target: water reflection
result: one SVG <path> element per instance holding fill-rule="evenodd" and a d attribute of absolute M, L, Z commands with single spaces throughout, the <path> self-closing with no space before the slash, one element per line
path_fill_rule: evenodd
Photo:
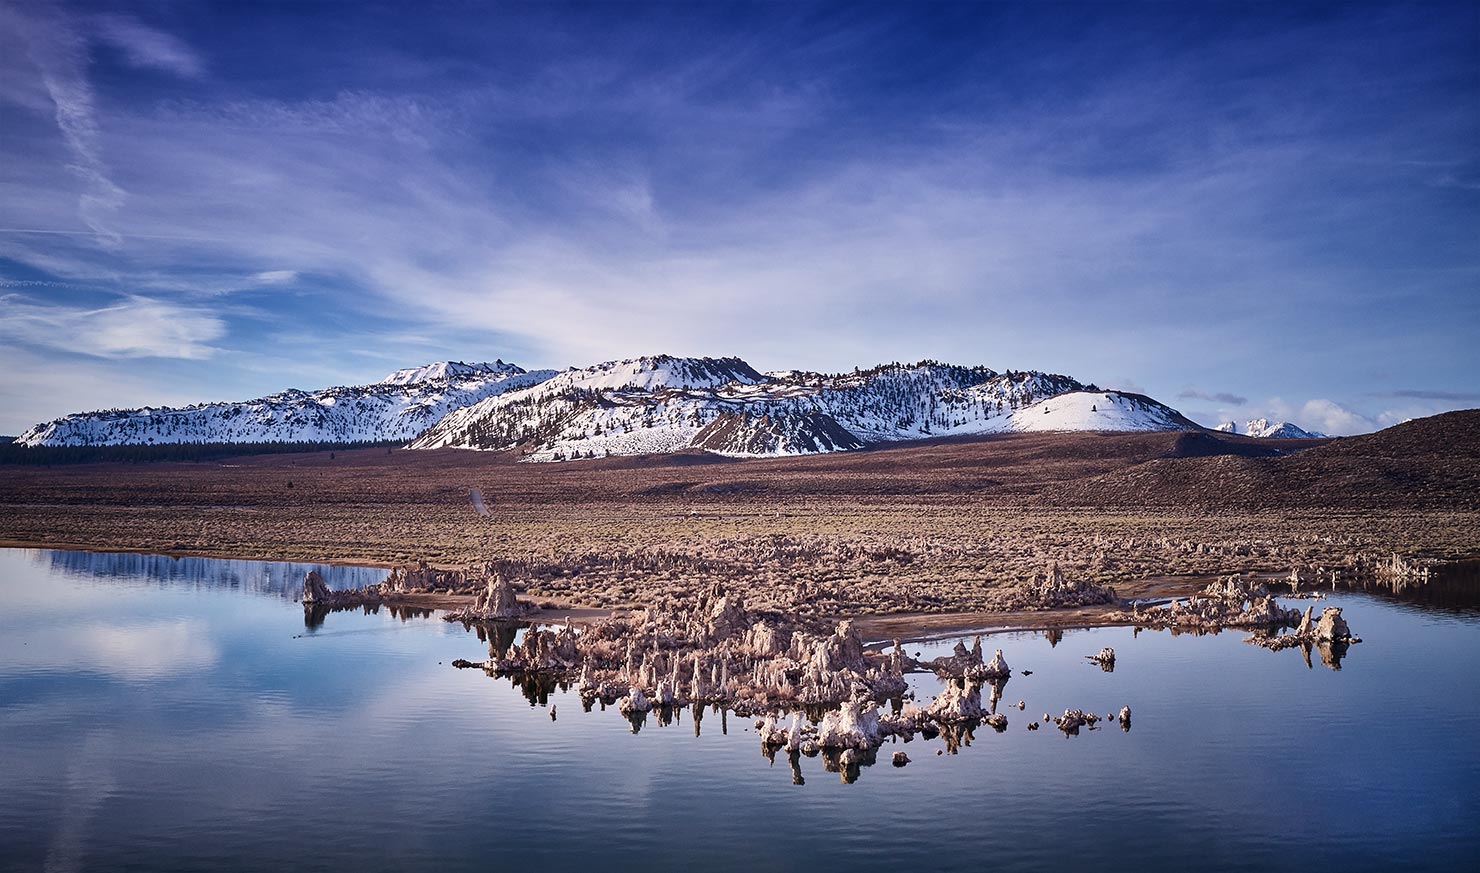
<path fill-rule="evenodd" d="M 528 623 L 513 621 L 490 621 L 464 626 L 471 628 L 479 641 L 487 644 L 490 659 L 495 660 L 505 657 L 513 647 L 522 628 L 529 626 Z"/>
<path fill-rule="evenodd" d="M 22 551 L 38 565 L 74 578 L 173 588 L 240 591 L 295 600 L 301 595 L 304 575 L 310 570 L 317 570 L 333 589 L 352 588 L 377 583 L 385 578 L 386 571 L 378 568 L 314 564 L 310 563 L 240 560 L 134 553 L 120 553 L 31 549 Z"/>
<path fill-rule="evenodd" d="M 328 618 L 343 633 L 299 634 L 300 608 L 284 597 L 179 597 L 164 584 L 131 580 L 100 598 L 97 578 L 63 573 L 43 558 L 0 552 L 0 605 L 26 598 L 27 610 L 0 609 L 0 869 L 401 869 L 478 870 L 510 850 L 510 834 L 539 834 L 518 844 L 520 867 L 583 871 L 599 856 L 619 867 L 884 871 L 965 866 L 965 856 L 941 860 L 941 847 L 959 839 L 959 818 L 942 812 L 942 798 L 978 796 L 989 785 L 994 822 L 1007 837 L 990 841 L 994 865 L 1022 870 L 1051 857 L 1075 867 L 1133 857 L 1145 869 L 1183 869 L 1189 856 L 1212 869 L 1302 870 L 1313 856 L 1344 870 L 1404 864 L 1423 869 L 1467 869 L 1480 852 L 1475 785 L 1480 753 L 1464 729 L 1480 719 L 1480 699 L 1461 692 L 1480 676 L 1480 615 L 1408 608 L 1375 596 L 1332 594 L 1366 638 L 1355 655 L 1313 646 L 1307 657 L 1345 670 L 1301 671 L 1295 657 L 1255 651 L 1234 635 L 1176 638 L 1119 628 L 1061 632 L 1069 643 L 1055 648 L 1042 632 L 1006 634 L 996 640 L 1021 669 L 1004 688 L 980 688 L 983 710 L 1010 711 L 1024 697 L 1035 714 L 1075 706 L 1132 705 L 1136 731 L 1089 730 L 1070 742 L 1028 730 L 1020 719 L 1002 734 L 964 727 L 855 755 L 778 750 L 756 760 L 756 734 L 713 706 L 650 712 L 638 737 L 597 699 L 586 716 L 575 688 L 530 685 L 449 669 L 446 661 L 519 646 L 520 626 L 473 629 L 362 608 Z M 1113 644 L 1122 659 L 1115 674 L 1085 669 L 1084 655 Z M 937 678 L 912 675 L 916 703 L 939 690 Z M 1270 777 L 1269 748 L 1301 762 Z M 902 769 L 880 766 L 898 748 L 915 759 Z M 927 658 L 950 653 L 950 640 L 918 646 Z M 528 704 L 565 704 L 556 723 Z M 709 846 L 745 846 L 739 859 Z M 1340 803 L 1311 803 L 1336 789 Z M 1380 699 L 1384 718 L 1362 714 Z M 498 828 L 476 810 L 498 810 Z M 702 845 L 673 834 L 703 834 Z"/>
<path fill-rule="evenodd" d="M 404 622 L 429 618 L 435 614 L 437 610 L 430 608 L 388 603 L 361 604 L 350 606 L 337 606 L 321 603 L 305 603 L 303 607 L 303 618 L 305 627 L 311 631 L 323 626 L 329 614 L 335 612 L 353 612 L 365 615 L 378 615 L 383 610 L 392 617 Z"/>
<path fill-rule="evenodd" d="M 1328 590 L 1358 591 L 1388 597 L 1418 606 L 1456 612 L 1480 612 L 1480 560 L 1468 560 L 1437 565 L 1425 573 L 1384 578 L 1341 579 Z"/>
<path fill-rule="evenodd" d="M 1333 670 L 1341 670 L 1342 660 L 1346 655 L 1350 647 L 1349 643 L 1345 641 L 1320 641 L 1317 645 L 1322 664 Z M 1306 658 L 1307 666 L 1310 667 L 1309 650 L 1307 649 Z"/>

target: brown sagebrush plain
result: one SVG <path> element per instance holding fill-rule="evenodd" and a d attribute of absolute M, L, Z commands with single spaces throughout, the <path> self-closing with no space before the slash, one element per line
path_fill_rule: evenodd
<path fill-rule="evenodd" d="M 1132 594 L 1149 578 L 1337 566 L 1361 556 L 1448 559 L 1480 555 L 1480 410 L 1418 420 L 1369 436 L 1327 441 L 1262 441 L 1211 433 L 1031 434 L 928 441 L 822 456 L 735 460 L 698 453 L 525 465 L 513 452 L 362 450 L 243 457 L 213 462 L 0 467 L 0 544 L 390 565 L 417 560 L 448 567 L 498 561 L 534 599 L 563 607 L 660 604 L 714 582 L 742 587 L 753 605 L 816 614 L 968 612 L 982 607 L 991 588 L 1029 578 L 1056 561 L 1070 578 L 1091 578 Z M 478 515 L 469 498 L 479 488 L 491 514 Z"/>

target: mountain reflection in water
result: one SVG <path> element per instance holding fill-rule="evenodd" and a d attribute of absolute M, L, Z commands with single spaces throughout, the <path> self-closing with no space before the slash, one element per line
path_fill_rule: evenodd
<path fill-rule="evenodd" d="M 145 554 L 31 549 L 20 550 L 51 569 L 74 578 L 104 582 L 206 590 L 230 590 L 269 595 L 295 601 L 301 596 L 304 575 L 310 570 L 318 570 L 332 589 L 361 587 L 382 581 L 388 573 L 385 569 L 296 562 L 279 562 Z"/>

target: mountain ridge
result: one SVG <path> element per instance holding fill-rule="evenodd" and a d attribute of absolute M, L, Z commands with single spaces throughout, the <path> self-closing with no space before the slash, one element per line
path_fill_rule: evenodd
<path fill-rule="evenodd" d="M 651 355 L 567 369 L 528 371 L 499 359 L 492 363 L 444 361 L 397 370 L 375 383 L 310 391 L 290 389 L 250 401 L 76 413 L 33 427 L 16 440 L 26 446 L 325 441 L 407 441 L 409 449 L 458 448 L 519 451 L 526 461 L 547 461 L 698 450 L 735 457 L 779 456 L 853 450 L 871 445 L 946 436 L 1039 431 L 1200 430 L 1200 426 L 1148 396 L 1102 389 L 1059 374 L 948 364 L 932 360 L 885 364 L 835 374 L 787 369 L 763 374 L 740 358 Z"/>
<path fill-rule="evenodd" d="M 541 384 L 490 398 L 453 412 L 411 442 L 410 449 L 459 448 L 521 451 L 527 461 L 553 461 L 698 449 L 738 457 L 761 457 L 857 449 L 867 445 L 942 436 L 1044 430 L 1196 430 L 1200 426 L 1147 396 L 1100 390 L 1063 375 L 960 366 L 931 361 L 884 364 L 864 370 L 831 374 L 789 370 L 763 374 L 736 358 L 677 358 L 658 355 L 568 370 Z M 1075 394 L 1055 406 L 1043 402 Z"/>
<path fill-rule="evenodd" d="M 530 371 L 500 361 L 497 366 L 444 362 L 393 372 L 387 379 L 440 367 L 450 375 L 353 386 L 338 386 L 312 391 L 291 388 L 252 400 L 202 403 L 183 407 L 147 407 L 75 413 L 30 428 L 15 440 L 25 446 L 78 446 L 195 443 L 337 442 L 377 442 L 411 439 L 451 411 L 497 393 L 538 383 L 554 375 L 554 370 Z M 459 364 L 455 371 L 446 370 L 449 363 Z"/>

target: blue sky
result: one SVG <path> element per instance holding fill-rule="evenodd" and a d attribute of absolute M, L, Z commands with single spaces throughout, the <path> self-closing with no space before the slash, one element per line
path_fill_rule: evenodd
<path fill-rule="evenodd" d="M 447 358 L 561 367 L 649 353 L 739 355 L 761 369 L 834 369 L 921 358 L 1056 372 L 1153 395 L 1205 423 L 1267 415 L 1335 433 L 1358 432 L 1446 409 L 1480 406 L 1480 15 L 1475 4 L 699 4 L 53 3 L 0 1 L 0 434 L 79 409 L 248 398 L 279 389 L 371 381 L 396 368 Z"/>

